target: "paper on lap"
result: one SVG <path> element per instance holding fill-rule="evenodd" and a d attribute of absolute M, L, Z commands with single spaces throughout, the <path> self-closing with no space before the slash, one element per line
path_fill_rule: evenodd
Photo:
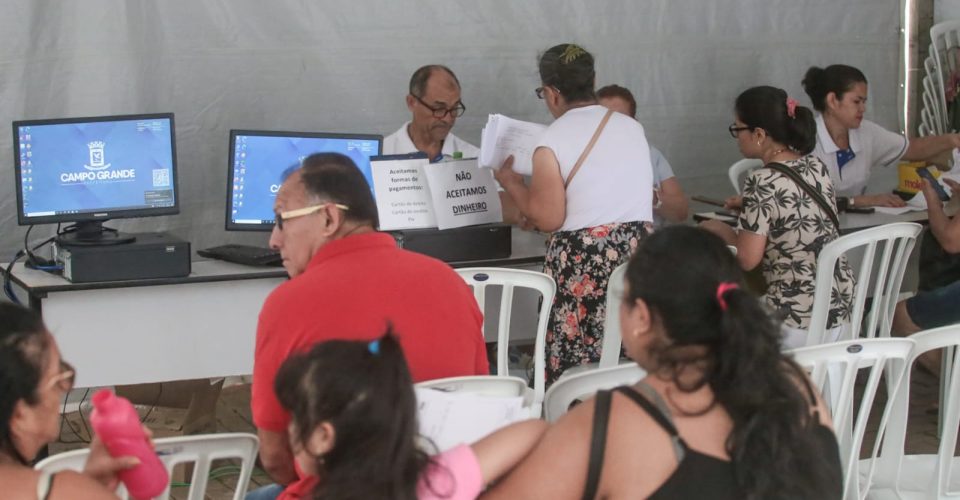
<path fill-rule="evenodd" d="M 532 156 L 535 148 L 542 134 L 546 129 L 545 125 L 517 120 L 498 114 L 489 115 L 488 121 L 483 129 L 481 137 L 481 150 L 479 160 L 479 167 L 498 169 L 509 155 L 514 155 L 513 170 L 523 175 L 532 175 Z"/>
<path fill-rule="evenodd" d="M 415 388 L 418 404 L 418 417 L 421 436 L 429 439 L 436 447 L 438 452 L 442 452 L 461 444 L 473 443 L 494 431 L 512 423 L 529 418 L 529 411 L 523 408 L 523 397 L 486 396 L 467 392 L 449 392 L 428 388 Z"/>

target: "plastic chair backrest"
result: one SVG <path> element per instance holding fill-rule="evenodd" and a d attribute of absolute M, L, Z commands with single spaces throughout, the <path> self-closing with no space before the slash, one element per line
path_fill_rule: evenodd
<path fill-rule="evenodd" d="M 439 389 L 446 392 L 468 392 L 490 396 L 510 397 L 519 396 L 525 396 L 528 388 L 525 380 L 519 377 L 511 376 L 468 376 L 452 377 L 426 381 L 414 384 L 418 387 Z"/>
<path fill-rule="evenodd" d="M 606 314 L 603 332 L 602 349 L 599 365 L 600 369 L 619 365 L 622 341 L 620 327 L 619 308 L 622 301 L 625 288 L 624 280 L 628 262 L 615 267 L 610 276 L 606 292 Z"/>
<path fill-rule="evenodd" d="M 240 459 L 240 470 L 232 500 L 243 500 L 253 470 L 260 442 L 256 435 L 244 433 L 224 433 L 162 438 L 154 440 L 156 451 L 170 473 L 177 464 L 193 462 L 194 466 L 187 500 L 204 500 L 212 461 L 224 459 Z M 50 456 L 36 464 L 35 469 L 52 472 L 67 470 L 82 471 L 89 452 L 87 448 Z M 121 485 L 117 493 L 124 500 L 128 498 L 127 492 Z M 167 488 L 159 498 L 170 498 L 170 484 Z"/>
<path fill-rule="evenodd" d="M 742 159 L 732 164 L 728 171 L 729 178 L 737 194 L 742 194 L 741 181 L 741 177 L 747 173 L 763 166 L 762 160 L 758 159 Z"/>
<path fill-rule="evenodd" d="M 935 350 L 947 348 L 944 352 L 941 384 L 946 384 L 941 388 L 943 413 L 941 424 L 941 433 L 935 467 L 927 467 L 928 461 L 920 468 L 924 477 L 905 477 L 901 468 L 904 458 L 910 400 L 910 369 L 906 370 L 903 381 L 896 394 L 881 453 L 877 459 L 875 487 L 879 489 L 908 490 L 904 482 L 922 485 L 926 488 L 922 492 L 924 498 L 935 498 L 960 497 L 960 491 L 951 488 L 951 468 L 957 443 L 960 424 L 960 373 L 957 366 L 960 343 L 960 325 L 952 325 L 916 333 L 908 338 L 916 343 L 907 366 L 911 367 L 922 354 Z M 915 468 L 908 473 L 915 474 L 919 471 Z"/>
<path fill-rule="evenodd" d="M 493 285 L 502 288 L 498 321 L 497 370 L 499 374 L 509 374 L 508 344 L 510 336 L 510 323 L 514 289 L 518 287 L 532 289 L 540 293 L 542 300 L 538 318 L 534 349 L 534 403 L 540 405 L 543 400 L 545 388 L 545 359 L 546 355 L 545 340 L 548 320 L 556 289 L 556 284 L 552 277 L 540 272 L 505 268 L 479 267 L 456 269 L 457 273 L 471 286 L 481 311 L 485 310 L 486 287 Z"/>
<path fill-rule="evenodd" d="M 934 77 L 940 92 L 936 97 L 943 103 L 944 119 L 946 123 L 946 107 L 945 84 L 952 73 L 957 70 L 956 49 L 960 48 L 960 21 L 951 20 L 939 23 L 931 27 L 930 31 L 931 41 L 929 53 L 936 69 Z M 931 69 L 925 64 L 929 75 Z"/>
<path fill-rule="evenodd" d="M 867 298 L 873 297 L 866 330 L 866 337 L 889 336 L 894 312 L 907 263 L 917 237 L 923 227 L 915 223 L 894 223 L 861 230 L 841 237 L 824 246 L 818 257 L 814 301 L 806 345 L 817 345 L 826 342 L 827 324 L 832 298 L 832 288 L 834 276 L 840 257 L 855 249 L 863 249 L 863 258 L 858 269 L 853 269 L 856 280 L 850 324 L 844 326 L 844 331 L 838 339 L 843 340 L 859 337 Z M 875 268 L 878 274 L 872 277 Z"/>
<path fill-rule="evenodd" d="M 646 372 L 635 363 L 628 363 L 609 368 L 600 368 L 562 378 L 555 382 L 547 392 L 544 402 L 544 412 L 547 422 L 554 422 L 567 412 L 571 404 L 577 400 L 584 400 L 594 395 L 597 391 L 635 383 L 646 375 Z"/>
<path fill-rule="evenodd" d="M 934 74 L 928 74 L 922 78 L 922 92 L 921 94 L 923 106 L 921 110 L 926 125 L 934 135 L 944 134 L 948 127 L 947 120 L 947 113 L 945 99 L 938 97 L 941 92 L 936 89 L 935 81 L 936 77 Z M 936 71 L 932 58 L 928 58 L 929 66 L 934 66 L 932 71 Z"/>
<path fill-rule="evenodd" d="M 846 341 L 800 348 L 790 352 L 796 362 L 808 371 L 813 385 L 823 393 L 825 386 L 838 391 L 831 413 L 835 433 L 839 442 L 841 461 L 844 473 L 844 499 L 863 498 L 858 492 L 868 490 L 873 473 L 873 466 L 861 477 L 859 458 L 868 420 L 873 408 L 873 403 L 881 378 L 885 378 L 888 394 L 893 394 L 900 386 L 912 351 L 915 344 L 913 340 L 900 338 L 877 338 Z M 880 421 L 871 456 L 876 457 L 893 404 L 893 398 L 889 398 L 886 403 Z M 858 374 L 864 370 L 869 371 L 855 415 L 855 386 Z M 828 370 L 831 377 L 839 376 L 839 380 L 828 380 Z"/>

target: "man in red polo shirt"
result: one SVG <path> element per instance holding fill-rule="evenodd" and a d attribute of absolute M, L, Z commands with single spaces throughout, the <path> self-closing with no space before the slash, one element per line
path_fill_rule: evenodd
<path fill-rule="evenodd" d="M 274 378 L 279 367 L 290 353 L 308 349 L 317 342 L 334 339 L 364 340 L 377 338 L 389 325 L 399 338 L 415 381 L 454 376 L 488 374 L 488 364 L 482 330 L 482 315 L 468 286 L 449 266 L 433 258 L 399 249 L 390 235 L 375 231 L 379 219 L 371 190 L 361 172 L 348 157 L 333 153 L 312 154 L 283 183 L 275 200 L 276 223 L 270 241 L 271 247 L 279 250 L 291 280 L 279 286 L 267 299 L 260 314 L 256 343 L 251 407 L 261 441 L 260 454 L 265 469 L 281 485 L 298 481 L 287 435 L 290 416 L 281 408 L 274 394 Z"/>

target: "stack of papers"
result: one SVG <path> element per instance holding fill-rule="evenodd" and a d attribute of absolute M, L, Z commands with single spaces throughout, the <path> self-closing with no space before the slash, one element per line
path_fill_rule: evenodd
<path fill-rule="evenodd" d="M 479 167 L 499 169 L 504 161 L 512 154 L 514 158 L 513 170 L 523 175 L 532 175 L 532 156 L 542 134 L 547 127 L 545 125 L 517 120 L 498 114 L 488 116 L 488 121 L 482 131 L 481 140 L 481 150 L 479 160 Z"/>
<path fill-rule="evenodd" d="M 486 396 L 468 392 L 450 392 L 429 388 L 416 388 L 420 435 L 430 440 L 436 447 L 436 452 L 442 452 L 461 444 L 470 444 L 499 429 L 512 423 L 530 418 L 530 410 L 523 408 L 523 397 Z"/>

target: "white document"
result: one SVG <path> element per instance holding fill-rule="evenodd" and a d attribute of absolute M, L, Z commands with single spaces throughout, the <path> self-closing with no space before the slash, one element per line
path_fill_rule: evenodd
<path fill-rule="evenodd" d="M 900 215 L 909 212 L 927 210 L 928 206 L 927 205 L 926 199 L 922 192 L 917 192 L 910 200 L 906 202 L 906 206 L 902 207 L 875 207 L 875 212 L 893 215 Z"/>
<path fill-rule="evenodd" d="M 437 227 L 442 230 L 451 228 L 490 223 L 502 223 L 502 209 L 499 196 L 491 170 L 478 168 L 476 159 L 429 164 L 424 167 L 432 199 L 433 210 L 436 217 Z"/>
<path fill-rule="evenodd" d="M 482 132 L 479 163 L 480 167 L 499 169 L 508 156 L 513 155 L 514 159 L 513 168 L 516 172 L 527 176 L 532 175 L 532 156 L 535 148 L 541 136 L 546 129 L 545 125 L 517 120 L 499 114 L 489 115 L 488 121 Z"/>
<path fill-rule="evenodd" d="M 529 410 L 522 408 L 523 397 L 486 396 L 467 392 L 450 392 L 429 388 L 416 388 L 420 434 L 431 441 L 436 447 L 438 452 L 442 452 L 461 444 L 470 444 L 501 428 L 518 421 L 530 418 Z"/>
<path fill-rule="evenodd" d="M 392 230 L 437 227 L 437 222 L 432 206 L 431 196 L 424 169 L 428 163 L 428 159 L 405 159 L 403 160 L 384 160 L 371 162 L 372 177 L 381 230 Z"/>

